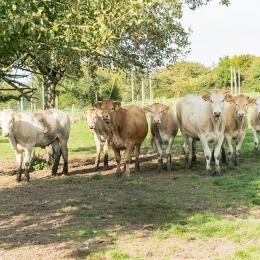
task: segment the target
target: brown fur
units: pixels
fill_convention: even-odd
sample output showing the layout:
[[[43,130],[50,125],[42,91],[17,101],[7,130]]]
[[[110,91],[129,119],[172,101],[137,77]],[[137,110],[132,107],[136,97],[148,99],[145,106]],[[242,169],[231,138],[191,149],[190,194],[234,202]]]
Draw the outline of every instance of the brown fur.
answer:
[[[103,119],[107,121],[111,126],[113,136],[112,139],[111,145],[115,153],[116,158],[118,167],[117,168],[118,175],[120,171],[120,160],[121,162],[120,150],[126,150],[125,154],[126,174],[129,175],[130,173],[129,164],[130,160],[130,156],[133,152],[134,148],[136,155],[136,168],[139,168],[139,157],[140,147],[146,136],[148,131],[148,126],[145,114],[142,109],[136,106],[131,106],[126,108],[122,108],[120,101],[113,101],[109,99],[105,99],[102,103],[97,103],[95,107],[101,108],[102,114]]]

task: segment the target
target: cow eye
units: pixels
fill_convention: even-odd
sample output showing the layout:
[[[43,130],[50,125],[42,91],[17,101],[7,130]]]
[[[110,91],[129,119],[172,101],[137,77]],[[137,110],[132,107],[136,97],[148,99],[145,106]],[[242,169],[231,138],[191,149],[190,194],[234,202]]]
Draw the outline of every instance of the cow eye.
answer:
[[[213,100],[211,98],[210,102],[213,103]]]
[[[112,106],[111,111],[114,111],[114,108]]]
[[[224,98],[222,101],[223,104],[224,100]]]

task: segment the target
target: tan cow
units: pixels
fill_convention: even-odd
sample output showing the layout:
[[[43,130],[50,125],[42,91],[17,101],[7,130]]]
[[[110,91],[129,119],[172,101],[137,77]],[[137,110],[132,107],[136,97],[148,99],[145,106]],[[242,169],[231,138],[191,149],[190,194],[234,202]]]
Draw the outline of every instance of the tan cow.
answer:
[[[229,164],[231,161],[233,156],[233,152],[232,139],[235,140],[236,144],[234,162],[236,166],[237,164],[238,158],[245,136],[248,125],[248,120],[247,113],[248,105],[255,101],[243,94],[241,94],[236,97],[230,97],[227,101],[225,108],[224,114],[225,122],[224,143],[227,148],[228,162]]]
[[[123,108],[119,101],[114,101],[106,98],[103,102],[97,102],[95,106],[102,110],[102,116],[103,120],[111,126],[112,131],[112,135],[111,146],[115,154],[117,165],[117,171],[116,169],[117,176],[121,176],[120,166],[121,158],[120,151],[125,149],[125,155],[124,168],[126,176],[130,176],[130,168],[129,168],[131,153],[135,152],[136,161],[135,162],[135,170],[139,172],[140,170],[139,165],[139,161],[140,147],[146,136],[148,131],[148,125],[144,111],[140,108],[136,106],[131,106]]]
[[[87,110],[87,121],[89,128],[93,130],[93,134],[95,142],[96,148],[96,152],[95,167],[97,168],[99,167],[101,150],[101,142],[105,143],[103,148],[104,156],[104,167],[108,167],[108,153],[109,143],[112,136],[112,132],[110,126],[102,120],[102,115],[94,108],[92,108]]]
[[[255,149],[258,150],[258,143],[259,145],[258,136],[258,132],[260,132],[260,96],[259,96],[256,98],[251,99],[251,103],[255,105],[252,111],[250,120],[252,127],[253,134],[255,146]]]
[[[17,174],[17,181],[21,181],[22,168],[25,167],[25,180],[29,182],[29,167],[32,151],[34,147],[39,147],[44,148],[47,146],[52,145],[54,154],[54,164],[52,168],[52,175],[56,175],[61,155],[62,155],[64,161],[63,174],[68,174],[68,149],[67,145],[70,132],[70,121],[68,116],[60,110],[51,109],[36,113],[24,113],[26,112],[17,113],[10,110],[4,110],[0,112],[0,125],[2,129],[2,133],[4,137],[8,138],[10,143],[16,154],[16,159],[20,166],[20,168]]]
[[[167,165],[169,171],[171,171],[172,151],[172,147],[174,139],[177,134],[178,130],[178,125],[177,118],[173,110],[168,107],[170,106],[163,105],[159,103],[154,103],[154,104],[143,109],[146,112],[151,112],[151,127],[152,141],[156,146],[159,154],[158,167],[159,172],[163,165],[163,156],[162,145],[167,144],[166,152],[167,161],[166,165]]]
[[[224,106],[224,101],[229,98],[230,98],[230,94],[223,93],[223,91],[219,90],[215,90],[209,93],[205,93],[202,97],[194,95],[189,95],[179,100],[176,107],[177,117],[180,129],[182,133],[183,139],[183,146],[186,159],[187,163],[189,160],[189,138],[201,141],[206,159],[206,170],[209,171],[211,170],[210,163],[212,153],[209,147],[209,143],[212,142],[215,146],[214,155],[216,167],[216,173],[220,175],[220,169],[219,160],[221,147],[224,139],[224,128],[225,126],[223,118]]]

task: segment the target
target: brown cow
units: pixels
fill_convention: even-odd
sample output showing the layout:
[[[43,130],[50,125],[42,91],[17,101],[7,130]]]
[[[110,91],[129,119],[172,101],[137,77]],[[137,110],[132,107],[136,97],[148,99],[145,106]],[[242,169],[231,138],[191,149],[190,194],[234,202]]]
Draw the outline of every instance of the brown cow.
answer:
[[[144,111],[140,108],[136,106],[130,106],[125,108],[121,107],[121,103],[118,101],[114,101],[106,98],[103,102],[97,102],[95,106],[102,110],[102,114],[103,120],[111,126],[112,131],[112,135],[111,146],[115,154],[117,165],[117,171],[116,169],[117,176],[121,176],[120,166],[121,158],[120,151],[125,150],[125,164],[124,168],[126,176],[130,176],[130,169],[129,167],[131,154],[135,151],[135,155],[136,159],[135,164],[135,170],[140,172],[139,165],[139,161],[140,147],[146,136],[148,131],[148,124],[145,115]]]
[[[172,147],[174,139],[177,134],[178,130],[178,125],[177,118],[173,110],[167,106],[159,103],[154,103],[154,104],[143,109],[146,112],[151,112],[151,127],[152,141],[156,146],[159,154],[158,167],[159,172],[163,165],[163,157],[162,144],[165,143],[167,144],[166,152],[167,160],[167,166],[169,171],[171,171]]]
[[[228,102],[225,106],[224,113],[225,125],[224,138],[224,143],[227,148],[228,152],[228,162],[231,162],[233,156],[233,152],[232,139],[234,139],[236,143],[236,148],[234,160],[235,165],[237,165],[237,161],[246,132],[248,125],[247,110],[250,103],[254,101],[244,94],[241,94],[236,97],[231,97]]]
[[[96,152],[95,167],[97,168],[99,167],[101,150],[101,142],[105,143],[103,148],[104,154],[104,167],[108,167],[108,149],[110,140],[112,136],[112,132],[111,129],[108,124],[105,123],[102,119],[102,117],[95,108],[90,108],[92,109],[88,109],[86,115],[89,128],[93,130],[93,132],[96,148]]]

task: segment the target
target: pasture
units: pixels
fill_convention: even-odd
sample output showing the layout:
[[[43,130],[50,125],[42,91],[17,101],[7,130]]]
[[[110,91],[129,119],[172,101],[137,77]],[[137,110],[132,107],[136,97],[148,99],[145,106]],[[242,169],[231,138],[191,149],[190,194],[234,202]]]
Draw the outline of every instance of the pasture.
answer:
[[[12,171],[14,167],[14,154],[6,140],[0,137],[0,206],[0,259],[27,259],[36,257],[44,259],[78,258],[89,259],[165,259],[259,259],[260,251],[260,153],[255,152],[251,130],[249,129],[242,149],[240,166],[222,166],[222,177],[205,176],[205,162],[199,146],[199,161],[193,170],[184,169],[180,134],[173,146],[174,161],[172,174],[165,171],[157,173],[157,159],[155,149],[151,147],[149,135],[145,141],[142,148],[141,174],[134,174],[129,178],[115,178],[115,163],[110,152],[109,170],[94,171],[93,167],[95,151],[95,147],[91,132],[87,128],[84,120],[73,123],[69,145],[69,176],[51,177],[49,168],[31,173],[31,183],[16,183]]]

